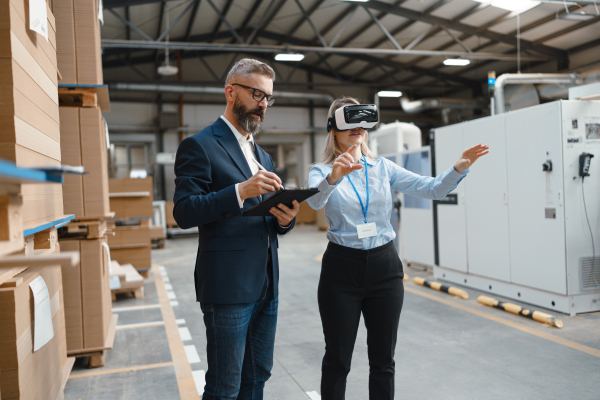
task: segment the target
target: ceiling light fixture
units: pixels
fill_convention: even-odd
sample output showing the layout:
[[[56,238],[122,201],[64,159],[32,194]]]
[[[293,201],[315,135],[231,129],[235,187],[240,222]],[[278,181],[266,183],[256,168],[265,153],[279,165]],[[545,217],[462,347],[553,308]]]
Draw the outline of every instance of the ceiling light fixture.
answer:
[[[380,97],[400,97],[402,96],[402,92],[400,91],[380,91],[376,94]]]
[[[522,13],[540,4],[540,1],[526,0],[494,0],[491,4],[492,6],[513,12]],[[481,3],[488,3],[490,0],[475,0]]]
[[[582,22],[590,20],[600,16],[600,12],[596,4],[594,3],[596,10],[597,14],[589,14],[584,12],[582,7],[580,12],[574,12],[572,13],[568,10],[566,1],[563,1],[566,13],[557,17],[559,19]]]
[[[303,60],[305,56],[303,54],[285,53],[280,53],[275,56],[275,60],[278,61],[299,61]]]
[[[170,65],[169,58],[169,46],[168,44],[169,40],[169,36],[167,33],[165,44],[166,44],[165,49],[165,63],[158,67],[157,71],[159,75],[170,76],[174,75],[178,73],[178,67]],[[166,26],[169,27],[169,6],[166,6]]]
[[[450,58],[443,61],[443,64],[449,66],[465,66],[470,64],[470,60],[468,59],[463,59],[461,58],[453,59]]]

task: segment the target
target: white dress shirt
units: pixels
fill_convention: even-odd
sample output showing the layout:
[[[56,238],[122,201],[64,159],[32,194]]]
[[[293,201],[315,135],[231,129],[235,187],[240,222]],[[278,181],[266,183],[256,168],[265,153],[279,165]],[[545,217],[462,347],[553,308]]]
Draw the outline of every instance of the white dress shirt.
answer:
[[[256,160],[254,145],[254,139],[252,135],[247,138],[242,135],[227,118],[222,115],[220,117],[230,128],[234,134],[238,142],[245,157],[252,174],[252,175],[256,174],[259,170],[258,165],[252,160]],[[243,208],[243,204],[244,202],[241,198],[239,192],[239,184],[235,184],[235,189],[238,202],[240,208]]]

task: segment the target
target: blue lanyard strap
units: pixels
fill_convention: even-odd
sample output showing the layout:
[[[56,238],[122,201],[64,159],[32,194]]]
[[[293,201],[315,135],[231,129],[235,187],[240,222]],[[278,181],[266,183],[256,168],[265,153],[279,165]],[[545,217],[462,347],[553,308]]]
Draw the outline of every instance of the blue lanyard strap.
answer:
[[[350,182],[360,202],[364,217],[365,223],[367,222],[367,217],[369,202],[369,190],[368,173],[368,169],[366,159],[366,158],[363,154],[363,159],[365,168],[366,180],[366,190],[367,194],[366,201],[366,208],[364,205],[359,193],[356,188],[349,175],[345,175]]]

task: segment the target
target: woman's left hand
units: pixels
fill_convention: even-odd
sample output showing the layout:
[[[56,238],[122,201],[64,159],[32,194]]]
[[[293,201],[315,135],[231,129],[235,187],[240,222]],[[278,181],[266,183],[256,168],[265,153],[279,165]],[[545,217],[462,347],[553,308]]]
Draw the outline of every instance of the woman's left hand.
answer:
[[[459,160],[454,164],[454,168],[458,173],[462,174],[466,169],[471,167],[478,158],[489,153],[489,146],[480,144],[469,148],[465,150]]]

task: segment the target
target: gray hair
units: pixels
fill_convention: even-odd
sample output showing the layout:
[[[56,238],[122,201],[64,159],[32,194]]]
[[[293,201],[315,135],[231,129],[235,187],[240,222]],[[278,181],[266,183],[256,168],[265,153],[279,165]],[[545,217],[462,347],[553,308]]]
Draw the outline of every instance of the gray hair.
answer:
[[[275,73],[273,69],[267,64],[257,60],[248,58],[245,58],[240,60],[232,67],[227,76],[225,83],[226,86],[232,83],[237,78],[240,76],[246,76],[252,73],[259,74],[265,76],[269,78],[273,81],[275,81]]]

